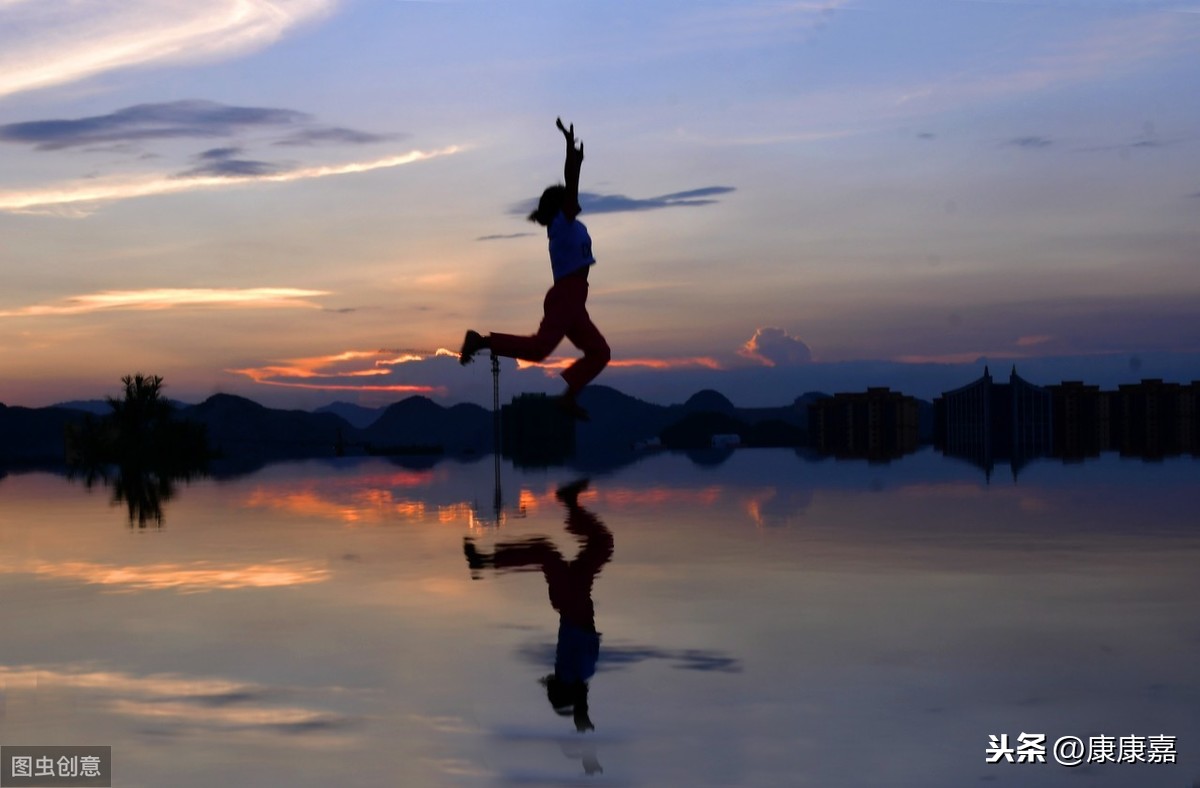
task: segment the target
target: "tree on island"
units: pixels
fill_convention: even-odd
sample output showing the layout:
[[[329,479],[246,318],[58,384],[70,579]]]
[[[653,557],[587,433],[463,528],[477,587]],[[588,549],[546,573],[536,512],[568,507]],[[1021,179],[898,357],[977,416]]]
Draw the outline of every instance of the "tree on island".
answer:
[[[123,398],[107,397],[111,412],[101,419],[89,416],[79,426],[68,426],[66,437],[67,460],[73,471],[81,473],[88,488],[99,480],[107,484],[113,474],[114,503],[126,502],[131,525],[136,521],[139,527],[162,522],[162,503],[174,495],[174,482],[188,480],[203,473],[211,454],[203,424],[173,419],[173,406],[162,394],[164,383],[162,377],[137,374],[122,377]]]

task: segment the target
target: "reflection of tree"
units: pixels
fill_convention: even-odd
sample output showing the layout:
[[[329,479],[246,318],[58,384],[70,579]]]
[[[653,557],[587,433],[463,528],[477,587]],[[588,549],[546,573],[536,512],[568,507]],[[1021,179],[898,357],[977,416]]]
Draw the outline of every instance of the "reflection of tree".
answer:
[[[163,522],[163,505],[175,496],[178,482],[188,482],[201,475],[201,471],[182,473],[175,471],[166,472],[133,465],[97,466],[84,469],[73,468],[72,476],[78,475],[89,490],[99,484],[112,489],[112,501],[114,505],[124,503],[127,507],[130,526],[145,528],[151,525],[161,526]]]
[[[139,374],[122,377],[123,398],[107,398],[112,412],[100,419],[88,416],[81,425],[69,427],[66,436],[67,458],[73,475],[79,475],[89,489],[99,482],[112,487],[114,503],[125,502],[128,508],[130,524],[143,528],[152,523],[162,525],[164,503],[174,495],[176,482],[189,480],[203,473],[210,455],[203,425],[173,419],[172,404],[162,396],[163,380],[158,376],[146,376]]]

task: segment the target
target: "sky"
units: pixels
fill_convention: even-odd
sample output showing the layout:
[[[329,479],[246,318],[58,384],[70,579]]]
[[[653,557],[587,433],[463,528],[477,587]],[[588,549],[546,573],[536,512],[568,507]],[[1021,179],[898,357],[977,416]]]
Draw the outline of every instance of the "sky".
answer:
[[[927,398],[991,371],[1047,384],[1075,378],[1109,387],[1151,376],[1181,382],[1200,379],[1200,51],[1200,1],[1138,0],[916,0],[547,2],[464,0],[0,0],[0,403],[31,406],[116,394],[123,374],[162,375],[168,396],[192,403],[222,391],[279,407],[313,407],[337,400],[377,406],[419,393],[441,402],[491,402],[492,377],[486,357],[461,368],[455,355],[465,329],[533,333],[551,277],[543,229],[524,220],[531,200],[562,177],[564,145],[554,119],[572,123],[585,148],[580,197],[596,257],[588,309],[613,349],[613,362],[597,381],[664,405],[714,387],[742,406],[785,405],[804,392],[887,386]],[[567,342],[542,366],[502,364],[501,395],[562,389],[557,373],[578,354]]]

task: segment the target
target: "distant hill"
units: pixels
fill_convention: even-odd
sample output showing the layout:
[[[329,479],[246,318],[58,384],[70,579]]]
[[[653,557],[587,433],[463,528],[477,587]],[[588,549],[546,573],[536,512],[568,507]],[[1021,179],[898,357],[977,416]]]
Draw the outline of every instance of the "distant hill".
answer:
[[[63,462],[65,457],[65,431],[68,424],[80,424],[86,416],[84,411],[57,407],[33,409],[13,406],[9,407],[0,403],[0,461],[16,463],[35,462]]]
[[[682,406],[683,410],[688,413],[716,413],[728,415],[732,414],[736,409],[732,402],[722,394],[714,390],[706,389],[691,396]]]
[[[75,400],[57,403],[51,407],[85,412],[100,416],[107,416],[112,409],[107,399],[90,399],[88,400]],[[176,412],[191,406],[189,404],[174,400],[167,399]]]
[[[176,417],[204,424],[210,446],[228,460],[248,466],[277,459],[333,456],[341,451],[347,454],[431,452],[453,454],[487,453],[492,450],[492,413],[472,403],[446,407],[424,396],[410,397],[377,410],[346,403],[334,403],[315,412],[271,409],[246,398],[219,393],[196,405],[176,407]],[[579,403],[590,411],[591,421],[578,424],[575,439],[577,463],[611,464],[632,456],[634,444],[658,438],[666,445],[701,450],[711,445],[712,434],[737,433],[745,446],[798,446],[807,442],[807,405],[829,395],[810,391],[787,405],[770,408],[738,408],[716,390],[700,391],[681,404],[665,405],[652,404],[603,385],[592,385],[582,392]],[[70,403],[73,407],[29,408],[0,406],[0,462],[64,462],[63,434],[67,424],[79,423],[90,413],[107,413],[107,403],[101,400],[83,400]],[[931,422],[931,406],[921,401],[922,433]]]
[[[58,403],[50,407],[78,411],[94,414],[92,415],[106,415],[111,412],[111,407],[106,399],[94,399],[90,400],[75,400]]]
[[[591,415],[590,422],[580,424],[577,431],[577,445],[582,453],[627,451],[636,443],[656,438],[669,448],[708,448],[713,434],[738,433],[748,445],[803,445],[807,434],[807,407],[800,397],[792,405],[774,408],[737,408],[724,395],[710,389],[699,392],[680,405],[663,406],[645,402],[605,386],[594,385],[586,388],[580,397],[580,403]]]
[[[449,453],[460,453],[490,450],[492,441],[492,416],[490,411],[474,404],[460,404],[447,408],[423,396],[413,396],[387,407],[369,428],[361,431],[362,438],[375,448],[388,447],[440,446]]]
[[[338,401],[318,408],[313,412],[318,413],[329,413],[339,416],[355,428],[362,429],[370,426],[381,416],[385,409],[384,407],[369,408],[352,403]]]
[[[221,456],[244,458],[294,458],[335,455],[338,442],[353,436],[354,429],[341,417],[326,413],[313,413],[297,410],[273,410],[245,398],[227,394],[217,394],[197,405],[182,409],[178,413],[179,418],[201,423],[206,427],[209,446]]]

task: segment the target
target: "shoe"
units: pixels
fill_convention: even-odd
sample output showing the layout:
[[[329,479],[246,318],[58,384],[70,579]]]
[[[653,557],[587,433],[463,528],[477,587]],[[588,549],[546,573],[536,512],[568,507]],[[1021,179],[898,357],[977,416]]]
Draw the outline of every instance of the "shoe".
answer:
[[[485,348],[486,343],[482,335],[473,330],[468,330],[465,335],[460,352],[460,364],[465,365],[471,362],[476,353]]]
[[[464,537],[463,549],[473,581],[481,579],[479,571],[491,564],[490,558],[478,552],[474,544],[469,537]]]
[[[559,409],[572,418],[578,421],[586,422],[590,421],[590,415],[587,410],[578,404],[573,394],[567,393],[557,398],[556,403]]]

